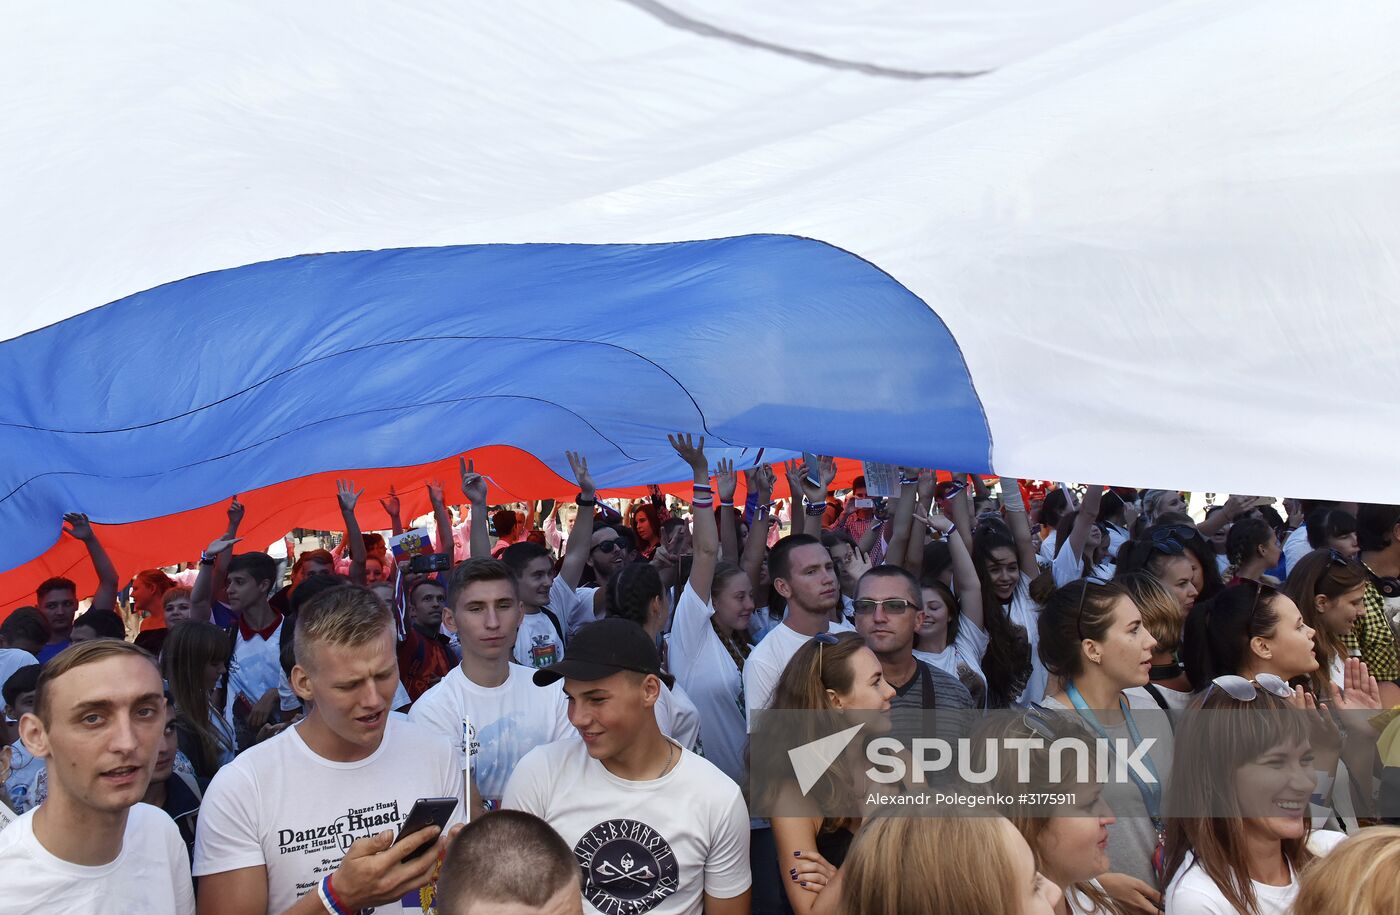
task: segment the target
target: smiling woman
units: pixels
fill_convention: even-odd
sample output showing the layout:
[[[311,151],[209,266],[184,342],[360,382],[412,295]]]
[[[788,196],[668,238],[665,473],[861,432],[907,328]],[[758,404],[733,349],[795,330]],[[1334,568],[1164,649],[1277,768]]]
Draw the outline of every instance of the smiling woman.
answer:
[[[1313,831],[1307,805],[1315,785],[1314,760],[1304,713],[1291,711],[1287,701],[1253,686],[1236,692],[1253,698],[1238,698],[1223,688],[1211,688],[1190,707],[1198,713],[1186,717],[1176,735],[1174,773],[1167,799],[1169,822],[1166,838],[1166,913],[1238,912],[1247,915],[1283,915],[1296,895],[1298,874],[1315,857],[1325,854],[1345,837],[1339,832]]]

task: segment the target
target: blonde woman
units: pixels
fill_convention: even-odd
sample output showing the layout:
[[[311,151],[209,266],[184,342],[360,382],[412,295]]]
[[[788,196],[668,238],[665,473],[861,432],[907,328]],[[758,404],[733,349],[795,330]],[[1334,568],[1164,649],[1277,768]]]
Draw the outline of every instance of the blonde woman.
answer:
[[[1400,895],[1396,891],[1396,882],[1400,875],[1400,827],[1389,826],[1362,830],[1344,841],[1327,857],[1317,861],[1303,872],[1299,894],[1291,910],[1292,915],[1400,915]]]
[[[1035,857],[1025,839],[1008,820],[998,817],[935,818],[925,817],[879,817],[870,820],[854,845],[833,889],[839,890],[842,912],[870,915],[967,915],[971,913],[997,913],[1001,915],[1054,915],[1062,899],[1059,888],[1036,870]]]

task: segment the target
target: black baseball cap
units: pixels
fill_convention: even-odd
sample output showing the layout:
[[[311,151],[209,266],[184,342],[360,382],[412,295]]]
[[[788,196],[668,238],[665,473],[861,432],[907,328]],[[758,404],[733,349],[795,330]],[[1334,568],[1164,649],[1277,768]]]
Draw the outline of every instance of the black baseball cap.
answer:
[[[631,671],[664,677],[656,644],[641,626],[632,621],[616,617],[611,617],[582,626],[569,642],[565,659],[536,671],[532,677],[536,685],[545,686],[565,678],[586,681],[597,681],[622,671]]]
[[[13,707],[20,694],[36,690],[39,677],[42,667],[38,664],[32,664],[16,669],[0,688],[0,693],[7,707]]]

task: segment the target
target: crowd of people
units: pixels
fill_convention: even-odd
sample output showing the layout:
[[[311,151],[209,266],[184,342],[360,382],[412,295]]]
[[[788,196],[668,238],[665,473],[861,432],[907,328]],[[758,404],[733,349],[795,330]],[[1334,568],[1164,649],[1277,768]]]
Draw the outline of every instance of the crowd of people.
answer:
[[[336,485],[345,530],[335,549],[241,551],[239,502],[192,568],[145,569],[123,580],[84,514],[67,514],[65,534],[84,542],[99,584],[91,595],[56,577],[0,623],[0,670],[8,744],[0,753],[0,911],[196,912],[208,915],[426,910],[448,913],[884,913],[1371,915],[1400,912],[1400,830],[1380,820],[1400,791],[1400,662],[1400,507],[1233,496],[1193,517],[1181,492],[1042,484],[902,468],[891,495],[872,498],[862,477],[837,494],[830,459],[740,469],[707,456],[703,440],[679,433],[670,444],[694,474],[688,498],[653,494],[618,506],[599,498],[585,456],[566,455],[579,490],[574,505],[489,505],[488,480],[463,464],[460,510],[448,505],[443,484],[429,485],[431,555],[399,556],[391,540],[405,531],[396,492],[383,497],[384,533],[360,530],[362,492],[348,479]],[[1109,737],[1142,747],[1153,722],[1168,722],[1143,755],[1152,779],[1076,782],[1039,750],[1022,758],[1036,786],[1071,803],[972,815],[915,815],[874,805],[838,817],[831,802],[859,783],[860,738],[808,789],[790,777],[756,778],[751,732],[767,710],[840,714],[940,712],[939,728],[989,722],[1001,740]],[[1172,778],[1211,758],[1219,778]],[[1265,710],[1275,716],[1191,715]]]

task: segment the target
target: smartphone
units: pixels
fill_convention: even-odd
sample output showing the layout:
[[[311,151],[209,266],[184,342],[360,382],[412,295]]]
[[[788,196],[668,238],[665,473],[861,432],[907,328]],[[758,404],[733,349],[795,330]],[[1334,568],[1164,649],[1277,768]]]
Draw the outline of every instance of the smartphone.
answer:
[[[439,553],[432,554],[421,554],[411,557],[408,568],[411,573],[427,573],[445,571],[450,568],[450,560],[447,554]]]
[[[444,831],[458,803],[458,799],[450,797],[438,798],[419,798],[415,803],[407,818],[403,822],[394,843],[397,844],[407,836],[435,825]],[[411,855],[405,860],[412,860],[434,849],[435,843],[429,843]]]

